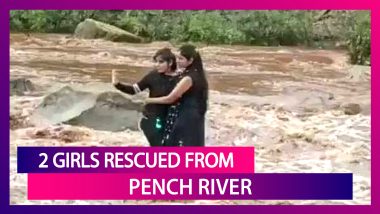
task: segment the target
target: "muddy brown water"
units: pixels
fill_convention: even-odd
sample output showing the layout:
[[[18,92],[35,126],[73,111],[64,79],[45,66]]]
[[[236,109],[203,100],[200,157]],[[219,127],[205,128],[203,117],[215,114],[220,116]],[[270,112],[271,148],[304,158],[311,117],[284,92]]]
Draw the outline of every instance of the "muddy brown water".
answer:
[[[110,83],[110,71],[115,68],[120,74],[120,80],[128,82],[135,82],[144,76],[152,67],[151,58],[155,51],[168,43],[137,44],[113,43],[101,40],[80,40],[72,38],[68,35],[46,34],[34,34],[30,37],[23,34],[11,34],[11,67],[15,70],[22,69],[31,71],[37,75],[47,78],[54,77],[56,82],[73,82],[84,83],[92,81]],[[343,51],[334,51],[312,50],[300,48],[278,47],[259,47],[231,46],[205,46],[200,49],[208,75],[211,90],[232,93],[244,93],[256,95],[270,95],[278,93],[278,89],[273,87],[273,83],[312,81],[317,82],[326,79],[338,79],[344,77],[345,73],[340,69],[336,69],[336,66],[346,62],[347,57]],[[10,75],[17,76],[17,70]],[[25,72],[23,76],[29,75]]]
[[[213,201],[216,204],[370,204],[370,80],[360,78],[354,81],[350,79],[352,68],[348,63],[347,52],[340,50],[323,50],[298,47],[263,47],[218,45],[199,47],[207,73],[211,91],[210,106],[207,115],[208,125],[207,144],[211,146],[255,146],[255,172],[321,172],[325,173],[338,172],[354,172],[354,200],[342,201]],[[39,96],[11,96],[11,109],[20,114],[20,123],[31,114],[44,95],[49,93],[48,88],[57,85],[75,85],[81,88],[105,85],[107,90],[111,88],[111,70],[116,68],[122,81],[132,83],[137,81],[152,69],[152,57],[155,51],[163,47],[177,48],[168,42],[156,42],[145,44],[114,43],[102,40],[85,40],[72,38],[71,35],[49,34],[33,34],[29,37],[23,34],[10,34],[11,78],[26,77],[38,86],[43,86]],[[16,173],[16,146],[64,146],[69,144],[59,139],[60,129],[83,136],[83,140],[75,140],[68,145],[75,146],[125,146],[127,141],[129,146],[148,146],[142,133],[130,131],[116,133],[99,131],[82,127],[69,126],[65,127],[29,127],[27,124],[11,131],[11,174],[11,204],[41,204],[41,201],[28,201],[26,197],[26,175]],[[336,102],[353,102],[367,108],[367,114],[345,115],[340,110],[328,110],[312,114],[306,117],[297,117],[294,110],[284,111],[271,107],[253,108],[249,103],[268,98],[268,103],[277,101],[285,104],[297,101],[297,95],[291,94],[285,99],[281,96],[284,91],[299,91],[320,91],[332,93]],[[157,204],[152,201],[75,201],[79,204]],[[34,135],[39,130],[49,133],[54,137],[38,138]],[[45,201],[46,204],[72,204],[72,201]],[[210,203],[196,200],[195,204]]]

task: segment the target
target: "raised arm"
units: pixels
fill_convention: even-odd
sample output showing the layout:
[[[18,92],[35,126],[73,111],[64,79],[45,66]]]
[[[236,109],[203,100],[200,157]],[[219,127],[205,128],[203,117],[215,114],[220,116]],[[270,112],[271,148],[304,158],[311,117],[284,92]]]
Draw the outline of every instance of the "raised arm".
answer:
[[[180,80],[180,81],[176,86],[171,92],[169,95],[161,97],[149,98],[146,99],[146,103],[148,104],[152,103],[157,104],[171,104],[177,101],[186,91],[190,89],[193,83],[192,84],[192,79],[189,77],[187,76]]]
[[[137,83],[133,84],[129,84],[123,83],[118,80],[117,75],[115,70],[112,70],[112,83],[116,89],[117,89],[125,93],[133,95],[140,92],[146,88],[148,87],[148,77],[147,77],[149,74],[142,79],[142,80]]]

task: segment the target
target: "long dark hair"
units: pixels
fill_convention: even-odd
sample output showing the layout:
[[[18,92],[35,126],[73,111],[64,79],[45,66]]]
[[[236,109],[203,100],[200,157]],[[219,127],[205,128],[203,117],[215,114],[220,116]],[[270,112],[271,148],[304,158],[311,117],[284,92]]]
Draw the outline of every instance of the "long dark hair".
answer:
[[[162,59],[163,60],[168,63],[172,63],[171,67],[169,68],[173,71],[175,71],[177,68],[176,58],[174,54],[172,52],[170,48],[162,48],[157,51],[153,57],[153,60],[156,61],[157,59],[157,57],[161,57]]]
[[[188,60],[193,59],[192,63],[185,69],[189,72],[197,72],[200,78],[199,79],[199,83],[197,83],[202,89],[202,96],[205,101],[206,106],[205,107],[204,111],[208,110],[207,109],[208,93],[209,88],[207,79],[205,71],[204,71],[202,59],[198,51],[197,51],[195,46],[190,44],[182,45],[179,49],[180,54]]]

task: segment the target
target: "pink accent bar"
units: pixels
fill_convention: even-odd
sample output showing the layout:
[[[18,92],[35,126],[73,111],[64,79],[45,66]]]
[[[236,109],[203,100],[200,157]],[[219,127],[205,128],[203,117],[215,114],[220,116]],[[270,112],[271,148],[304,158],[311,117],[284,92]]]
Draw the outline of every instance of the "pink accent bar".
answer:
[[[149,173],[227,173],[254,173],[254,147],[18,147],[18,173]],[[41,153],[45,155],[46,159],[41,157]],[[43,162],[44,167],[40,167]]]
[[[94,173],[83,173],[79,174],[28,174],[28,200],[125,200],[129,199],[140,200],[154,199],[161,200],[177,200],[200,199],[252,199],[253,187],[253,174],[158,174],[154,175],[138,174],[124,174],[118,173],[108,174],[104,173],[98,174]],[[208,188],[200,188],[201,185]]]

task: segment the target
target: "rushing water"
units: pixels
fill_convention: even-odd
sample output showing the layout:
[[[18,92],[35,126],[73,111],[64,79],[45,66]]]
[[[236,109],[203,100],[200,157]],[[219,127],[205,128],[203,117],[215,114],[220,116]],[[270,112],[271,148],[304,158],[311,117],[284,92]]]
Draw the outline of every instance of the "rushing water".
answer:
[[[208,75],[211,91],[209,109],[207,116],[207,134],[206,145],[211,146],[256,146],[256,172],[354,172],[354,200],[348,201],[180,201],[171,203],[205,204],[370,204],[370,82],[369,67],[349,66],[346,52],[339,50],[319,50],[294,47],[207,46],[200,46],[199,50],[202,56]],[[11,97],[11,113],[18,121],[10,131],[11,143],[11,204],[154,204],[171,202],[143,201],[27,201],[26,196],[26,175],[16,173],[16,147],[21,145],[36,146],[74,146],[78,145],[93,146],[118,146],[125,145],[148,146],[142,133],[128,130],[121,132],[110,132],[66,125],[44,126],[34,126],[28,122],[31,114],[45,95],[66,85],[89,91],[99,91],[114,90],[110,84],[111,69],[117,69],[123,82],[135,82],[152,68],[151,57],[157,49],[168,46],[175,48],[169,42],[156,42],[148,44],[137,44],[115,43],[102,40],[83,40],[72,38],[67,35],[43,34],[27,37],[22,34],[12,34],[10,38],[11,78],[25,77],[32,81],[38,89],[33,95]],[[350,103],[360,104],[361,113],[353,115],[345,114],[341,106]]]

